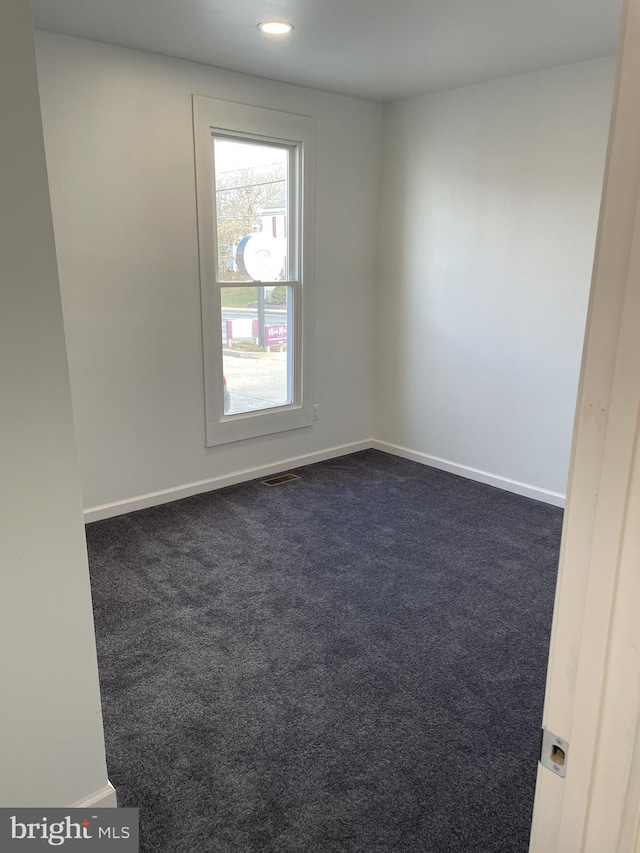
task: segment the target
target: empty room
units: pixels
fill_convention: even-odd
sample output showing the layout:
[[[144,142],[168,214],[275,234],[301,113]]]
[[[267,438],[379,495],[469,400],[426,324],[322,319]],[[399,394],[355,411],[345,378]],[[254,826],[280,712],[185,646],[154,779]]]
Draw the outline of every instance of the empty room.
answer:
[[[138,810],[140,851],[524,853],[633,850],[621,842],[637,814],[620,805],[619,827],[596,776],[604,727],[628,733],[619,753],[635,757],[635,722],[613,725],[615,673],[604,650],[637,646],[610,618],[626,581],[624,560],[611,557],[611,576],[583,568],[598,563],[598,532],[618,556],[626,525],[595,498],[609,496],[621,519],[635,498],[630,486],[635,432],[606,430],[634,412],[630,380],[621,372],[638,335],[623,336],[638,180],[629,178],[640,120],[624,111],[640,43],[635,6],[609,0],[382,3],[132,0],[31,0],[7,0],[2,53],[7,126],[3,251],[6,309],[2,309],[7,502],[6,643],[13,694],[8,703],[0,807]],[[600,808],[611,825],[611,843],[602,824],[577,836]],[[621,32],[639,43],[619,51]],[[628,404],[615,407],[618,379]]]

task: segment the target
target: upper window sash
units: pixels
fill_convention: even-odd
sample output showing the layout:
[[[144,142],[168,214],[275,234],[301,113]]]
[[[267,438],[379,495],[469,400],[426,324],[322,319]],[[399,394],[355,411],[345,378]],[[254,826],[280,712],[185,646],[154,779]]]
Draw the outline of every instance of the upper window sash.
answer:
[[[211,127],[212,140],[253,143],[270,147],[287,150],[288,154],[286,173],[286,203],[285,208],[287,212],[287,267],[284,280],[295,281],[300,279],[301,246],[304,242],[302,232],[302,209],[301,198],[304,185],[302,170],[303,144],[293,144],[287,140],[258,137],[252,134],[240,133],[233,134],[217,132]],[[212,211],[214,240],[217,244],[218,234],[217,221],[217,204],[214,202]],[[216,280],[222,281],[218,265],[219,259],[218,248],[215,244]],[[212,173],[213,182],[212,191],[214,199],[218,189],[215,183],[215,178]],[[213,166],[215,172],[215,144]],[[255,279],[267,284],[272,282]]]

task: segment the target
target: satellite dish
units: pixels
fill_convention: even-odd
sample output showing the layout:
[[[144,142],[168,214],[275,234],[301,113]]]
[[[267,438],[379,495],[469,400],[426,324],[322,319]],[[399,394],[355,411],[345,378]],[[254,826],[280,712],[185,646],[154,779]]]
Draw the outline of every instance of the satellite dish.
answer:
[[[285,241],[260,232],[245,236],[240,242],[236,251],[236,262],[239,270],[245,279],[252,281],[276,281],[279,277],[285,262]]]

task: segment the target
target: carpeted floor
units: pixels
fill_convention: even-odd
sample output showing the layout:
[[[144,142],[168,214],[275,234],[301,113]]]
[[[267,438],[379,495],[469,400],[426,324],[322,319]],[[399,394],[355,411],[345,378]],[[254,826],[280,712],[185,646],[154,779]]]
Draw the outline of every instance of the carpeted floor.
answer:
[[[109,769],[121,805],[141,808],[141,850],[156,853],[331,853],[341,851],[369,853],[524,853],[527,849],[562,513],[558,509],[375,451],[367,451],[298,470],[301,480],[271,488],[252,482],[87,526]]]

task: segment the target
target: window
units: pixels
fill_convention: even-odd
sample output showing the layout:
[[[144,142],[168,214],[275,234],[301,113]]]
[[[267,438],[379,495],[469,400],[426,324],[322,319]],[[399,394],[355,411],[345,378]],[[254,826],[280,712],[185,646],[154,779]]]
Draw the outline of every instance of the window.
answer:
[[[310,425],[312,421],[312,272],[314,119],[241,104],[193,96],[203,334],[206,424],[207,446],[211,446]]]

